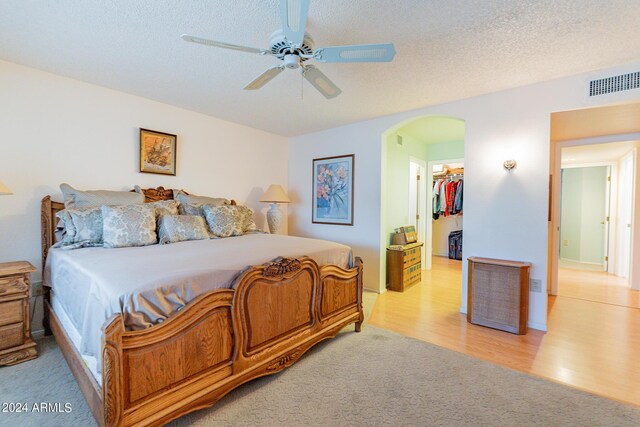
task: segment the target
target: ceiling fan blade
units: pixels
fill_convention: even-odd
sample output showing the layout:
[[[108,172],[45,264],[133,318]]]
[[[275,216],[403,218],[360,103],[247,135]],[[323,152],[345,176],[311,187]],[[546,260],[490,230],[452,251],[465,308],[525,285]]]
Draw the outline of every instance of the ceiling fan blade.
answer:
[[[271,53],[267,50],[233,44],[217,41],[211,40],[189,35],[184,33],[181,38],[186,41],[199,44],[221,48],[229,49],[251,53],[261,54],[263,55]]]
[[[244,89],[247,90],[256,90],[261,88],[270,81],[283,71],[284,67],[282,66],[273,66],[267,70],[247,85]]]
[[[392,61],[395,55],[395,49],[392,43],[386,44],[375,44],[361,45],[326,47],[317,49],[314,53],[315,58],[320,62],[388,62]]]
[[[290,43],[297,45],[301,45],[303,41],[305,32],[309,5],[309,0],[280,0],[280,10],[283,27],[283,33]]]
[[[305,79],[309,81],[325,98],[330,99],[334,98],[341,94],[341,89],[339,88],[330,80],[316,67],[312,65],[308,65],[303,69],[301,71]]]

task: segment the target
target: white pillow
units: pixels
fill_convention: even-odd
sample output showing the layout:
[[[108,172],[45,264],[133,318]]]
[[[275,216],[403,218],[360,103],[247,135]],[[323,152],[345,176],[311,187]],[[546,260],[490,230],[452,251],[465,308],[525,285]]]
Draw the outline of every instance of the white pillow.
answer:
[[[112,205],[140,204],[144,203],[144,195],[135,192],[121,191],[96,190],[82,191],[76,189],[65,183],[60,185],[66,209],[72,208],[89,207],[93,206]]]

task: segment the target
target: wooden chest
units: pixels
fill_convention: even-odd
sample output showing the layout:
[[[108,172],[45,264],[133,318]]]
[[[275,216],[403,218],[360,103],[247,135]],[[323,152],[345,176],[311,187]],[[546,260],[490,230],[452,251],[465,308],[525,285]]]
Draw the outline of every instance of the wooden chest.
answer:
[[[395,246],[387,248],[387,279],[388,289],[394,291],[403,292],[409,286],[420,283],[421,279],[421,251],[422,243],[415,243],[399,247]]]
[[[11,365],[37,357],[36,344],[31,338],[30,323],[30,273],[36,270],[29,262],[13,262],[11,263],[0,263],[0,365]]]
[[[517,334],[526,334],[527,328],[529,297],[529,277],[530,263],[474,257],[470,257],[468,272],[468,292],[467,319],[471,323],[498,329]]]

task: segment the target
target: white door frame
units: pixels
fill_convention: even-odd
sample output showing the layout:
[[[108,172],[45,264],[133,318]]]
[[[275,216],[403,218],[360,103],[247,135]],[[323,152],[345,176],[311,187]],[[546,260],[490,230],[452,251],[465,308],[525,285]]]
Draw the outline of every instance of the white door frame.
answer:
[[[419,190],[417,200],[417,207],[419,218],[416,222],[417,228],[418,241],[424,243],[426,240],[426,230],[427,207],[425,200],[427,197],[427,164],[424,160],[411,156],[409,158],[409,169],[411,172],[411,163],[417,164],[420,171],[420,177]],[[426,258],[424,249],[421,253],[421,264],[424,269]],[[411,188],[409,188],[410,193],[409,200],[409,205],[408,209],[409,215],[412,215],[411,208]],[[412,178],[410,175],[410,183],[412,182]]]
[[[622,169],[622,162],[629,159],[631,163],[631,173],[628,178],[632,182],[625,184],[630,186],[631,199],[627,208],[630,210],[628,219],[625,214],[626,212],[620,211],[616,214],[619,218],[616,231],[622,241],[618,241],[616,247],[617,261],[615,267],[615,274],[628,278],[631,267],[631,260],[632,237],[631,235],[627,245],[626,239],[627,227],[631,231],[631,223],[633,222],[634,192],[637,148],[634,148],[627,154],[620,158],[620,169],[618,172],[619,188],[622,187],[622,182],[620,179],[620,173]],[[624,257],[617,252],[623,244],[625,255]],[[627,265],[621,264],[621,258],[625,258]],[[616,208],[621,207],[618,199]]]
[[[640,132],[628,133],[630,134],[611,135],[563,141],[554,143],[555,164],[552,165],[552,171],[553,178],[551,191],[552,195],[551,230],[551,245],[550,264],[551,268],[549,292],[552,295],[557,295],[558,289],[558,268],[560,245],[560,206],[561,184],[559,177],[561,176],[561,150],[566,147],[591,145],[615,142],[637,141],[640,140]],[[640,283],[634,284],[634,277],[640,277],[640,265],[635,266],[634,259],[634,248],[636,239],[640,239],[640,233],[636,232],[635,220],[636,215],[640,215],[635,209],[636,199],[636,190],[639,186],[634,185],[633,192],[634,196],[632,221],[631,246],[631,258],[629,276],[629,282],[632,288],[637,289]],[[636,166],[635,171],[634,183],[636,183],[640,177]]]
[[[459,158],[455,159],[450,159],[429,161],[427,165],[426,183],[427,191],[426,198],[427,203],[426,216],[431,217],[433,210],[433,166],[439,164],[460,163],[464,163],[464,158]],[[430,224],[426,228],[425,250],[422,252],[426,254],[426,259],[424,265],[426,270],[431,270],[432,266],[433,247],[433,232],[432,221],[428,221],[427,224]],[[463,207],[464,205],[464,197],[463,199]],[[463,185],[463,192],[465,187]]]

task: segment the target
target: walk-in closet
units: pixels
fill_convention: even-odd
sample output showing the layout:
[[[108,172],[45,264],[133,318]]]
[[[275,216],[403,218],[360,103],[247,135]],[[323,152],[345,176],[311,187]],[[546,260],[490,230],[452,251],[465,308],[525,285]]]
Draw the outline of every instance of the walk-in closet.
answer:
[[[463,216],[464,163],[449,163],[447,164],[436,164],[432,165],[433,178],[432,183],[432,252],[433,256],[447,257],[456,260],[462,260]]]

